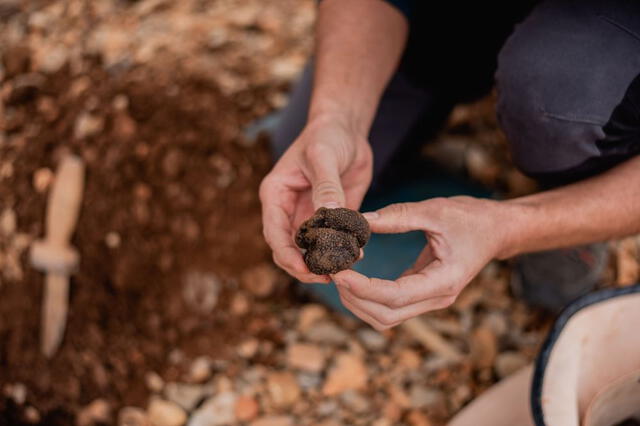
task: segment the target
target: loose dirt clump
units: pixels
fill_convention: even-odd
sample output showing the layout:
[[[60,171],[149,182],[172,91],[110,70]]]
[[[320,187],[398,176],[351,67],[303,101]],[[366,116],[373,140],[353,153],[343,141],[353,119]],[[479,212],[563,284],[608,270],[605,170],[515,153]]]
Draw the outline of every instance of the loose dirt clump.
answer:
[[[313,216],[302,224],[296,235],[296,244],[306,250],[304,259],[311,272],[320,275],[332,274],[347,269],[358,260],[360,249],[367,243],[370,236],[370,229],[367,221],[359,212],[344,208],[329,209],[320,207]]]

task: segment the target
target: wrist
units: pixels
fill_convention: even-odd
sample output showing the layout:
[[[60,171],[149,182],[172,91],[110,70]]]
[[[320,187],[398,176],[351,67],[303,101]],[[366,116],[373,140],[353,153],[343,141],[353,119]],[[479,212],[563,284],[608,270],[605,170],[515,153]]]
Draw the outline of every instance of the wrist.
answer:
[[[308,125],[338,125],[356,137],[364,139],[368,139],[370,124],[364,117],[363,114],[334,101],[325,101],[319,102],[317,101],[312,103],[309,111],[308,120]]]
[[[501,237],[499,247],[495,257],[500,260],[504,260],[523,253],[527,251],[526,244],[530,239],[532,234],[535,233],[536,224],[535,219],[539,214],[537,212],[538,208],[534,203],[520,202],[518,199],[499,202],[498,213],[498,225]]]

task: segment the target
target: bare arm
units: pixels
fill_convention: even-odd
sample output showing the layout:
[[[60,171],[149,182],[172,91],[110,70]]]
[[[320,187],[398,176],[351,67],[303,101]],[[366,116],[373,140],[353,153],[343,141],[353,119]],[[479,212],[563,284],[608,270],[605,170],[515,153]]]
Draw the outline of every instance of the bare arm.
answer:
[[[319,277],[309,272],[298,249],[293,242],[293,231],[318,208],[344,206],[357,210],[371,181],[372,167],[372,155],[367,136],[382,93],[396,67],[404,47],[408,29],[406,19],[395,8],[381,0],[323,0],[320,7],[316,37],[315,78],[307,126],[263,181],[260,191],[265,239],[273,251],[274,261],[287,272],[304,282],[330,281],[328,277]]]
[[[601,175],[567,186],[512,200],[505,203],[506,220],[509,225],[504,250],[497,256],[504,258],[521,253],[576,245],[615,238],[640,232],[640,157],[636,157]]]
[[[392,6],[381,0],[323,0],[320,5],[316,36],[314,87],[309,117],[310,121],[325,114],[346,119],[362,137],[366,137],[383,91],[397,65],[405,46],[408,30],[407,22],[401,13]]]

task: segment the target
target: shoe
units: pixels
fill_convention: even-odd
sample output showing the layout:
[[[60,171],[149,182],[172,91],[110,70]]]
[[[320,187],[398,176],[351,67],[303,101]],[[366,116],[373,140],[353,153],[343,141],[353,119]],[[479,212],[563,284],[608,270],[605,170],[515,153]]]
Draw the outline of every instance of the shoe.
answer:
[[[603,273],[608,261],[608,243],[596,243],[588,245],[564,249],[545,251],[522,255],[516,258],[511,277],[511,287],[515,294],[531,305],[556,313],[577,298],[595,289],[601,281]]]

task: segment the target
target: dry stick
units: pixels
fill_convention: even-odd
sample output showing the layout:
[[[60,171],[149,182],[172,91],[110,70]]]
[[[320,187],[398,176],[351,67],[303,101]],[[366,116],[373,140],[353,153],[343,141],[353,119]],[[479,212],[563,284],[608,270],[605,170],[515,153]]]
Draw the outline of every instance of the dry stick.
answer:
[[[77,268],[79,261],[78,252],[69,244],[78,218],[84,183],[84,164],[79,157],[68,155],[63,157],[58,168],[54,183],[48,199],[46,217],[46,239],[36,241],[32,244],[30,254],[32,266],[46,273],[46,280],[42,313],[41,350],[46,357],[51,357],[59,347],[64,333],[68,308],[69,282],[69,277]]]
[[[403,323],[402,326],[405,330],[427,349],[435,353],[441,357],[449,361],[455,362],[459,361],[463,358],[463,354],[454,346],[449,343],[424,320],[419,317],[415,317]]]

